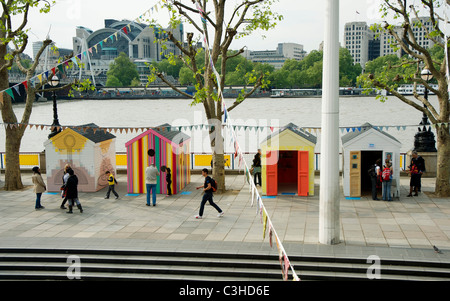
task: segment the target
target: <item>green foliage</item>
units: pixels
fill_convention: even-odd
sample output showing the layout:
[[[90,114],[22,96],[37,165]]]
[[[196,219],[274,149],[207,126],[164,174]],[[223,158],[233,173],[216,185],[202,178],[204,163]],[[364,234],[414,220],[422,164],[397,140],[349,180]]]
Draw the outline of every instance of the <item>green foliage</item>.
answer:
[[[110,67],[107,73],[107,79],[106,86],[120,86],[126,87],[131,86],[133,79],[139,79],[139,74],[137,70],[137,66],[132,62],[126,54],[122,52],[110,65]]]

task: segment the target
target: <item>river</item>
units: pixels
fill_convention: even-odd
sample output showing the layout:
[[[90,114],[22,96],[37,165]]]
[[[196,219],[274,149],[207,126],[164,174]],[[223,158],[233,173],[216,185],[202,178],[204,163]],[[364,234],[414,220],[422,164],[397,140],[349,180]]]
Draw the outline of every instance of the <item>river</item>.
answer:
[[[206,119],[202,105],[190,106],[190,100],[184,99],[148,99],[128,100],[112,99],[110,100],[67,100],[58,102],[58,113],[60,125],[79,125],[94,123],[101,127],[150,127],[168,123],[174,126],[206,124]],[[255,152],[260,142],[264,140],[271,132],[270,126],[283,126],[291,122],[301,127],[321,127],[321,98],[252,98],[246,100],[230,112],[230,119],[234,125],[265,126],[261,131],[238,129],[238,140],[241,147],[245,152]],[[340,97],[340,127],[357,127],[366,122],[379,126],[391,126],[386,132],[393,136],[402,143],[401,152],[406,152],[413,147],[415,134],[418,126],[411,126],[398,130],[396,126],[420,124],[422,113],[403,103],[396,98],[391,96],[383,103],[373,97]],[[41,152],[50,130],[43,130],[34,128],[26,130],[21,146],[21,152]],[[35,103],[29,124],[52,124],[53,118],[52,101],[42,103]],[[185,131],[191,138],[191,152],[210,152],[209,144],[206,130],[197,129],[192,131]],[[142,132],[127,133],[116,131],[116,152],[126,152],[125,143],[135,137]],[[0,152],[5,152],[5,132],[4,127],[0,127]],[[14,107],[15,113],[20,121],[25,105],[20,104]],[[320,133],[313,130],[310,132],[318,137],[316,152],[320,152]],[[226,140],[226,151],[233,152],[233,146]],[[429,96],[432,104],[437,105],[437,96]],[[226,100],[228,106],[232,105],[232,100]],[[342,136],[348,131],[338,132]]]

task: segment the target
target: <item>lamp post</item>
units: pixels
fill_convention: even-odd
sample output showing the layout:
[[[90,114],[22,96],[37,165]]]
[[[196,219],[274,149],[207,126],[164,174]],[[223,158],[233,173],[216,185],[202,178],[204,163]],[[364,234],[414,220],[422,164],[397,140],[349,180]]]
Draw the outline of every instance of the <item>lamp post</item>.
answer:
[[[431,127],[426,127],[430,125],[427,115],[423,113],[422,121],[420,123],[423,127],[422,129],[419,127],[414,140],[414,150],[418,152],[437,152],[437,149],[435,147],[435,139],[434,135],[431,131]],[[432,73],[428,68],[424,68],[421,72],[421,78],[428,83],[433,77]],[[428,102],[428,95],[429,91],[425,86],[424,93],[424,97]],[[428,107],[424,104],[425,109]]]
[[[52,130],[48,137],[49,139],[51,138],[60,132],[61,132],[61,128],[57,128],[60,126],[58,119],[57,107],[56,96],[56,92],[57,91],[53,90],[53,117]],[[59,79],[55,74],[50,80],[48,83],[49,83],[52,88],[56,88],[59,84],[60,80]]]

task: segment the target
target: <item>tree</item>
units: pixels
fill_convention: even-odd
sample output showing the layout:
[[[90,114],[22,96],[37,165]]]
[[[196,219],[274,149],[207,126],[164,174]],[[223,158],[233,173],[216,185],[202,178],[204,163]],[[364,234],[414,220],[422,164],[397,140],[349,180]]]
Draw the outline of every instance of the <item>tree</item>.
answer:
[[[384,67],[383,71],[378,74],[371,73],[363,75],[359,79],[366,88],[375,88],[386,90],[400,100],[426,115],[436,129],[437,137],[437,174],[435,186],[435,195],[442,197],[450,197],[450,141],[449,124],[450,111],[447,75],[450,49],[449,40],[441,29],[447,26],[445,19],[437,13],[439,8],[444,5],[443,1],[433,0],[421,0],[419,5],[413,5],[407,6],[406,0],[400,1],[384,0],[380,9],[384,17],[393,14],[394,19],[403,22],[399,28],[386,22],[382,25],[376,24],[372,29],[381,33],[386,33],[390,35],[393,41],[391,45],[394,49],[402,49],[407,55],[395,64],[389,64]],[[443,50],[439,51],[435,48],[430,49],[421,46],[412,29],[417,26],[425,29],[425,37]],[[413,98],[402,95],[396,91],[398,81],[403,79],[414,84]],[[417,94],[417,88],[419,84],[436,94],[438,101],[438,106],[433,106],[424,96]],[[434,88],[426,81],[421,78],[421,71],[425,66],[430,70],[439,88]],[[418,9],[422,12],[427,12],[426,20],[419,17]],[[413,71],[405,74],[404,67],[411,66]],[[431,23],[430,28],[423,22]]]
[[[7,1],[1,1],[3,11],[0,20],[0,90],[3,91],[9,88],[9,76],[8,71],[18,55],[24,51],[28,43],[28,37],[26,27],[28,20],[28,14],[30,10],[39,8],[43,14],[49,11],[51,3],[44,1],[18,0],[9,0]],[[5,127],[5,144],[6,148],[5,165],[5,190],[15,190],[22,189],[23,185],[21,179],[19,157],[20,143],[25,127],[13,127]],[[3,92],[3,102],[0,102],[1,115],[4,123],[17,124],[18,120],[13,110],[11,98]],[[31,112],[32,103],[34,99],[27,99],[26,107],[20,123],[28,123]],[[22,23],[13,29],[13,16],[16,21],[19,17]],[[15,47],[11,52],[7,52],[7,45],[12,43]],[[50,42],[45,40],[44,45]],[[30,74],[35,71],[30,69]],[[44,50],[41,48],[40,53]]]
[[[196,0],[192,5],[178,1],[163,4],[171,16],[170,28],[175,29],[182,22],[189,22],[200,35],[204,37],[208,43],[203,57],[204,67],[200,67],[201,60],[197,60],[198,49],[193,33],[187,33],[187,44],[177,40],[171,31],[167,31],[167,40],[171,41],[182,53],[179,57],[192,72],[195,78],[196,93],[192,96],[178,89],[165,79],[162,73],[154,71],[154,76],[157,76],[179,93],[192,99],[192,105],[202,104],[210,127],[209,135],[213,156],[213,177],[218,181],[218,193],[225,191],[224,152],[222,129],[222,118],[224,113],[223,100],[217,93],[219,86],[224,87],[228,72],[227,67],[230,60],[244,52],[244,48],[231,54],[229,48],[234,39],[246,37],[256,30],[268,30],[276,26],[276,22],[283,18],[271,10],[272,4],[278,0],[256,0],[252,1],[244,0],[215,0],[211,1],[203,0]],[[254,71],[246,74],[246,85],[253,85],[251,91],[243,91],[228,109],[229,112],[234,109],[248,97],[255,92],[258,87],[265,86],[265,74]],[[216,66],[221,57],[219,70],[220,74],[217,81],[212,66]],[[169,61],[174,59],[174,54],[169,55]]]
[[[117,58],[110,64],[110,67],[107,73],[107,86],[114,86],[120,83],[119,87],[120,86],[125,87],[129,87],[134,79],[139,79],[139,74],[137,70],[137,67],[130,59],[125,53],[121,52]]]

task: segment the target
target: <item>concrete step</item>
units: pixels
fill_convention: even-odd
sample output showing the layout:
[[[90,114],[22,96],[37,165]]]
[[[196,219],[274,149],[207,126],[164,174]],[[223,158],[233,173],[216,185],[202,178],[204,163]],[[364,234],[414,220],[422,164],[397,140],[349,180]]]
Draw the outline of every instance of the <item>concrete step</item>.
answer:
[[[266,255],[220,253],[171,252],[163,251],[140,251],[65,249],[24,249],[0,248],[0,279],[31,279],[40,280],[44,279],[67,280],[67,271],[72,263],[67,261],[68,255],[77,255],[80,259],[82,279],[89,280],[146,280],[232,280],[237,281],[268,280],[272,281],[281,280],[281,267],[277,256]],[[367,269],[371,266],[362,258],[336,257],[290,256],[290,260],[301,280],[367,280]],[[423,281],[432,280],[436,281],[445,280],[450,280],[450,264],[432,261],[382,260],[380,272],[381,280],[412,280]]]

